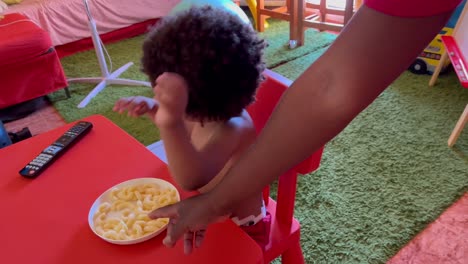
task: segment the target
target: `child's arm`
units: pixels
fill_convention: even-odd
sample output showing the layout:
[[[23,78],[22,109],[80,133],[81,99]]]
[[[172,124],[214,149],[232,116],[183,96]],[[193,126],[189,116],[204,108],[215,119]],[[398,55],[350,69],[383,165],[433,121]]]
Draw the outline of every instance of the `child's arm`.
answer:
[[[190,136],[183,122],[179,122],[170,126],[159,125],[161,138],[163,139],[169,166],[172,175],[178,184],[183,188],[187,190],[196,190],[208,184],[221,170],[230,159],[238,146],[240,138],[237,128],[229,129],[212,139],[209,144],[198,150],[194,147],[190,140]]]
[[[156,98],[160,103],[159,109],[156,115],[155,122],[159,128],[161,137],[164,143],[170,171],[176,182],[183,188],[187,190],[196,190],[205,185],[218,174],[237,149],[244,129],[234,123],[221,131],[215,135],[207,146],[200,150],[195,149],[191,141],[189,130],[184,120],[185,110],[188,98],[186,84],[182,77],[175,74],[165,73],[158,78],[155,90]]]
[[[129,116],[138,117],[146,113],[153,121],[158,108],[158,104],[155,99],[142,96],[133,96],[119,99],[115,104],[112,110],[121,114],[126,110]]]

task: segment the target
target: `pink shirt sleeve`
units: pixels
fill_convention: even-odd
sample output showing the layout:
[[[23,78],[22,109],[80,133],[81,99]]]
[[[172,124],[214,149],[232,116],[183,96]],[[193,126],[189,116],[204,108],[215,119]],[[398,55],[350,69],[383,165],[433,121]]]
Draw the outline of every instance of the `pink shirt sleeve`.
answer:
[[[369,7],[377,11],[390,15],[394,16],[407,17],[419,17],[430,16],[442,13],[449,11],[453,11],[462,0],[364,0],[364,4]]]

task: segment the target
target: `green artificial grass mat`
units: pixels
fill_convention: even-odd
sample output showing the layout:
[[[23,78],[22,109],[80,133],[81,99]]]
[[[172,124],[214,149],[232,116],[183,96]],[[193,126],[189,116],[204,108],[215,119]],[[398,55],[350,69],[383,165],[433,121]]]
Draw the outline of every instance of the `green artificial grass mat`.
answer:
[[[112,85],[108,86],[95,97],[91,101],[85,108],[77,108],[77,106],[96,85],[90,84],[70,83],[69,87],[71,94],[71,98],[65,99],[64,93],[60,91],[50,94],[49,98],[66,122],[71,122],[93,114],[99,114],[103,115],[111,120],[145,145],[151,144],[159,139],[159,133],[150,119],[145,116],[138,118],[133,118],[113,112],[112,108],[114,104],[119,98],[136,95],[141,95],[151,97],[153,96],[152,90],[148,87],[133,87],[118,85]],[[106,46],[106,48],[111,56],[113,67],[113,71],[128,62],[136,63],[119,77],[141,80],[146,80],[146,76],[139,71],[139,59],[141,55],[140,45],[144,37],[140,36],[138,37],[117,42]],[[67,77],[96,77],[100,76],[100,71],[98,62],[95,56],[94,49],[89,51],[82,52],[66,57],[61,60],[63,67]]]
[[[326,145],[320,169],[314,173],[299,177],[295,215],[302,224],[301,241],[306,263],[384,263],[455,201],[468,189],[468,132],[464,130],[453,150],[447,147],[447,140],[455,124],[468,101],[468,89],[463,89],[452,72],[441,76],[436,87],[428,88],[429,76],[416,75],[405,72],[338,136]],[[63,92],[53,94],[51,98],[61,115],[69,122],[97,113],[105,115],[145,145],[158,139],[157,128],[146,118],[135,119],[113,113],[111,109],[114,101],[123,96],[139,95],[152,96],[150,88],[136,87],[109,86],[92,100],[86,108],[80,109],[75,107],[94,86],[86,84],[71,84],[72,99],[63,100]],[[287,46],[289,32],[286,23],[269,20],[270,26],[263,34],[270,44],[265,55],[269,68],[291,79],[295,79],[316,59],[320,56],[334,39],[334,35],[307,30],[306,46],[290,51]],[[122,77],[145,80],[145,76],[139,72],[140,45],[143,38],[137,37],[106,46],[113,60],[114,69],[129,61],[134,61],[137,65],[132,67]],[[94,76],[100,72],[92,50],[67,57],[61,61],[68,77]]]
[[[335,39],[336,35],[324,32],[319,33],[319,32],[312,30],[305,30],[305,41],[306,45],[301,46],[291,50],[288,45],[289,41],[289,24],[285,22],[271,19],[269,20],[269,27],[263,32],[261,34],[266,40],[268,44],[265,55],[265,59],[268,68],[273,69],[278,66],[285,63],[301,57],[312,52],[328,47]]]
[[[455,124],[468,101],[468,90],[460,88],[455,74],[440,77],[440,82],[436,88],[428,88],[429,76],[416,76],[410,73],[405,73],[340,134],[326,145],[320,169],[313,174],[299,177],[295,215],[301,223],[301,241],[307,263],[384,263],[394,255],[416,235],[437,218],[442,212],[468,190],[468,132],[462,133],[454,150],[447,147],[447,140]]]

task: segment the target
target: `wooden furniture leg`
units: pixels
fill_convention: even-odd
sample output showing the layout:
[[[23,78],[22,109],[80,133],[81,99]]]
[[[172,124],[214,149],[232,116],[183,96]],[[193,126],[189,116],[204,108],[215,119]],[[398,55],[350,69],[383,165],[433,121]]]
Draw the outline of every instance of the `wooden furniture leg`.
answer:
[[[429,86],[434,86],[435,83],[443,67],[446,63],[446,62],[449,58],[448,57],[448,53],[445,51],[444,51],[435,70],[434,71],[431,78],[429,82]]]
[[[304,45],[305,41],[305,29],[304,24],[306,5],[306,1],[304,0],[297,0],[297,8],[298,6],[297,13],[297,19],[298,19],[297,23],[297,27],[296,29],[298,33],[298,46],[300,46]]]
[[[320,0],[320,5],[319,3],[320,7],[319,9],[320,11],[320,22],[324,23],[326,20],[326,16],[328,12],[327,11],[327,0]],[[322,31],[321,29],[320,31]]]
[[[289,0],[287,1],[289,16],[290,16],[289,20],[290,30],[290,40],[289,44],[290,48],[294,48],[298,45],[300,41],[299,36],[300,35],[299,31],[301,31],[301,28],[299,28],[299,21],[301,17],[300,16],[298,12],[299,11],[298,4],[301,1],[295,0]]]
[[[346,0],[345,10],[344,17],[344,22],[343,24],[344,26],[347,25],[347,24],[353,15],[354,13],[354,0]]]
[[[455,144],[458,138],[464,127],[468,121],[468,103],[464,110],[457,123],[448,140],[448,146],[451,147]]]
[[[259,32],[263,32],[265,27],[265,16],[261,14],[263,13],[260,11],[264,9],[264,0],[257,0],[257,13],[256,11],[257,19],[257,29]]]

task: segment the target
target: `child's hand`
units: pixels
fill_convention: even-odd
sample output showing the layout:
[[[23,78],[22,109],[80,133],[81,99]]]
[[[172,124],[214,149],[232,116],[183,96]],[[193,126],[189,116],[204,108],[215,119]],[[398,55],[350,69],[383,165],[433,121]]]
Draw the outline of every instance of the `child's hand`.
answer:
[[[155,123],[159,126],[170,125],[184,120],[185,113],[188,101],[188,88],[185,79],[181,76],[175,73],[168,73],[166,72],[159,76],[156,81],[156,85],[154,89],[155,98],[159,103],[159,108],[155,118]]]
[[[129,116],[137,117],[147,113],[153,120],[155,116],[158,109],[158,105],[156,101],[152,98],[145,97],[141,96],[135,96],[129,97],[119,99],[115,104],[112,110],[118,112],[121,114],[126,110]]]

